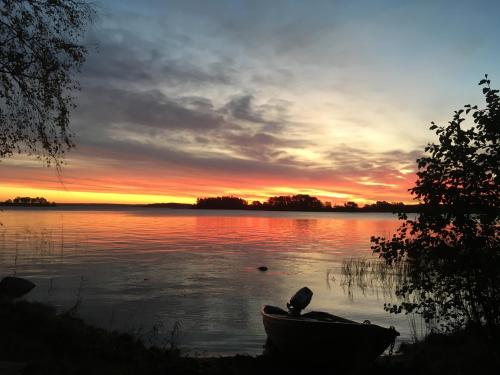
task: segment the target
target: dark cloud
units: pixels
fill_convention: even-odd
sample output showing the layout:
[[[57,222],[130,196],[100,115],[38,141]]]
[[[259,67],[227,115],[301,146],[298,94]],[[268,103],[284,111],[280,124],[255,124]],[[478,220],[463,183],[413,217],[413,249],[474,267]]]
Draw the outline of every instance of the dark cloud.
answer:
[[[119,167],[125,165],[131,170],[145,166],[154,167],[160,174],[172,168],[182,168],[186,170],[195,170],[218,175],[231,174],[259,175],[280,176],[295,176],[302,166],[298,162],[294,164],[282,163],[264,163],[260,161],[246,158],[232,157],[221,153],[199,151],[195,153],[185,151],[180,146],[176,147],[171,145],[163,147],[150,143],[143,143],[129,139],[125,140],[117,140],[104,139],[100,140],[87,141],[75,150],[75,156],[85,158],[91,157],[99,158],[101,163],[105,163],[109,165]]]
[[[187,56],[173,57],[180,52],[174,52],[175,40],[160,47],[123,29],[104,29],[100,33],[94,32],[89,38],[90,53],[82,71],[83,81],[100,81],[105,80],[109,82],[120,83],[129,86],[135,84],[146,84],[155,85],[162,83],[176,86],[187,85],[227,85],[232,83],[235,72],[226,58],[220,57],[221,61],[214,61],[210,62],[204,61],[197,64]],[[189,43],[189,39],[183,38],[182,45]]]
[[[190,108],[194,110],[207,111],[212,111],[214,110],[214,106],[211,100],[203,97],[197,96],[190,96],[188,97],[181,97],[177,99],[178,102],[184,106],[188,108]]]
[[[82,70],[82,81],[96,80],[100,81],[104,79],[108,81],[143,82],[149,82],[153,80],[153,66],[156,59],[157,59],[153,49],[147,50],[137,50],[136,44],[138,41],[136,36],[123,30],[106,30],[98,34],[94,32],[88,37],[89,54]],[[144,42],[138,45],[144,46]]]
[[[178,149],[179,143],[191,150],[202,150],[224,149],[231,152],[233,159],[255,160],[261,163],[281,159],[285,165],[298,161],[286,154],[281,148],[300,148],[306,146],[306,142],[289,139],[287,135],[289,103],[283,100],[271,100],[263,101],[248,93],[234,95],[235,91],[246,91],[239,88],[236,71],[231,60],[224,54],[198,59],[193,58],[196,54],[196,42],[187,35],[170,32],[162,37],[162,44],[117,26],[96,31],[89,36],[89,45],[98,45],[97,49],[92,51],[84,67],[82,79],[82,91],[74,117],[77,132],[82,146],[92,146],[95,153],[99,146],[95,140],[106,147],[106,154],[115,149],[119,151],[125,142],[128,151],[138,148],[132,153],[138,158],[143,144],[156,145],[160,138],[165,140],[165,148],[155,149],[154,155],[160,159],[174,159],[179,163],[181,157],[192,157]],[[232,85],[226,96],[218,94],[218,87]],[[215,95],[219,104],[215,104],[210,93]],[[175,159],[168,150],[175,150]],[[221,157],[232,161],[227,155]],[[197,90],[202,87],[207,90]]]
[[[290,139],[287,135],[285,122],[267,120],[280,114],[286,118],[285,110],[280,102],[267,103],[256,107],[248,100],[235,101],[234,97],[221,107],[217,109],[209,98],[198,96],[169,97],[158,90],[138,90],[113,87],[90,86],[85,88],[85,94],[79,99],[79,106],[74,116],[83,142],[97,138],[103,139],[108,138],[114,141],[118,138],[151,138],[152,144],[156,137],[179,140],[179,134],[183,134],[187,137],[183,140],[185,146],[211,146],[230,150],[236,156],[264,161],[268,161],[285,156],[280,148],[301,148],[308,145],[306,141]],[[107,147],[114,147],[111,142]]]
[[[192,130],[198,131],[218,128],[224,125],[224,118],[212,110],[212,105],[208,99],[187,103],[185,99],[177,101],[168,97],[158,90],[135,91],[108,87],[86,87],[85,94],[79,101],[79,107],[75,115],[87,127],[104,127],[116,124],[129,124],[138,126],[137,131],[143,126],[154,127],[159,129]]]
[[[185,83],[206,84],[221,84],[228,85],[232,83],[232,78],[228,71],[228,67],[219,62],[209,64],[203,67],[199,67],[188,62],[178,59],[180,60],[165,60],[158,76],[159,79],[165,79],[168,83],[181,84]]]
[[[267,161],[267,162],[283,158],[285,153],[281,148],[302,148],[307,146],[310,144],[305,141],[286,138],[282,135],[278,136],[262,132],[259,132],[254,134],[242,133],[227,133],[222,135],[222,142],[226,144],[237,153],[243,156],[262,161]]]
[[[234,118],[246,121],[257,123],[263,123],[267,122],[263,118],[261,112],[253,107],[252,103],[255,98],[251,95],[242,95],[233,98],[228,102],[224,108],[227,112],[231,114]]]
[[[281,131],[286,120],[286,105],[290,103],[282,101],[260,105],[255,105],[255,96],[248,94],[244,94],[230,98],[226,105],[222,108],[222,112],[230,114],[235,119],[255,124],[259,124],[264,126],[263,130],[269,132],[277,132]]]

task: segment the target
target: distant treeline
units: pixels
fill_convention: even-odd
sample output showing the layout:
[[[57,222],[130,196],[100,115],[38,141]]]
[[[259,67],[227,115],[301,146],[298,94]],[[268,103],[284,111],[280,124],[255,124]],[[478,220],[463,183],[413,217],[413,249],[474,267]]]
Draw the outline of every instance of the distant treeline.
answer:
[[[45,198],[41,197],[31,198],[33,197],[17,197],[13,199],[9,199],[4,202],[0,203],[0,205],[9,206],[56,206],[56,203],[47,201]]]
[[[254,201],[250,203],[241,198],[233,196],[227,196],[203,198],[198,198],[196,203],[192,208],[203,209],[221,209],[244,210],[265,210],[288,211],[316,211],[339,212],[419,212],[420,205],[405,205],[401,202],[394,202],[378,201],[372,204],[367,204],[361,207],[356,202],[347,202],[341,205],[334,205],[330,202],[321,202],[318,198],[303,194],[298,195],[270,197],[266,202]]]

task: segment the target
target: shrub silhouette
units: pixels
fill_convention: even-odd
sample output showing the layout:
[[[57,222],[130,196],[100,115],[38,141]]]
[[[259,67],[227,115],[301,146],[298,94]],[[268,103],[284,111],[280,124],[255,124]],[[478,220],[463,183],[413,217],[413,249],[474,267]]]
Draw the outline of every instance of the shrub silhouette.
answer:
[[[425,148],[426,155],[418,160],[418,179],[411,192],[424,206],[421,212],[415,219],[408,219],[406,215],[400,214],[403,223],[392,238],[372,237],[372,250],[377,253],[389,264],[408,262],[411,276],[399,286],[397,293],[402,299],[401,303],[384,306],[391,312],[415,312],[422,315],[426,321],[434,321],[438,330],[453,331],[466,326],[475,325],[500,326],[500,297],[499,190],[500,176],[499,163],[500,107],[499,91],[492,89],[487,76],[479,83],[483,88],[486,104],[484,109],[469,105],[455,112],[451,121],[442,127],[432,123],[431,129],[437,134],[439,142],[430,144]]]

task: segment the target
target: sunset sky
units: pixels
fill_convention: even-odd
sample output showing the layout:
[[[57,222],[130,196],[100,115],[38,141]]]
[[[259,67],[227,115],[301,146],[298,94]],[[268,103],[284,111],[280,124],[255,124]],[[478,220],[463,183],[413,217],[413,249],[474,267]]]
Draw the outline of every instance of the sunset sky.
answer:
[[[61,176],[32,158],[16,157],[0,161],[0,201],[20,195],[41,196],[56,202],[99,202],[122,203],[193,202],[199,197],[231,194],[262,201],[273,195],[306,193],[337,204],[351,200],[363,203],[378,200],[411,202],[407,189],[415,182],[415,160],[427,142],[434,140],[428,128],[430,121],[448,122],[454,110],[465,104],[483,104],[478,81],[488,72],[493,86],[500,87],[500,1],[185,1],[103,1],[97,2],[99,18],[86,38],[91,52],[79,78],[82,86],[71,121],[77,147],[68,154]]]

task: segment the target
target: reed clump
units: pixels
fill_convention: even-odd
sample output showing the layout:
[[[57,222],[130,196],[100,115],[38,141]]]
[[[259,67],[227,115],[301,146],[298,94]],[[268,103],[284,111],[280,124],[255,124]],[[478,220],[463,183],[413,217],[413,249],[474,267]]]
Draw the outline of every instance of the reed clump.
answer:
[[[341,265],[341,277],[340,284],[351,298],[353,298],[355,289],[365,294],[370,290],[375,293],[381,292],[384,297],[390,298],[394,296],[399,286],[407,280],[409,276],[409,267],[407,263],[401,262],[397,264],[389,265],[385,262],[379,259],[362,257],[353,257],[344,259]]]

